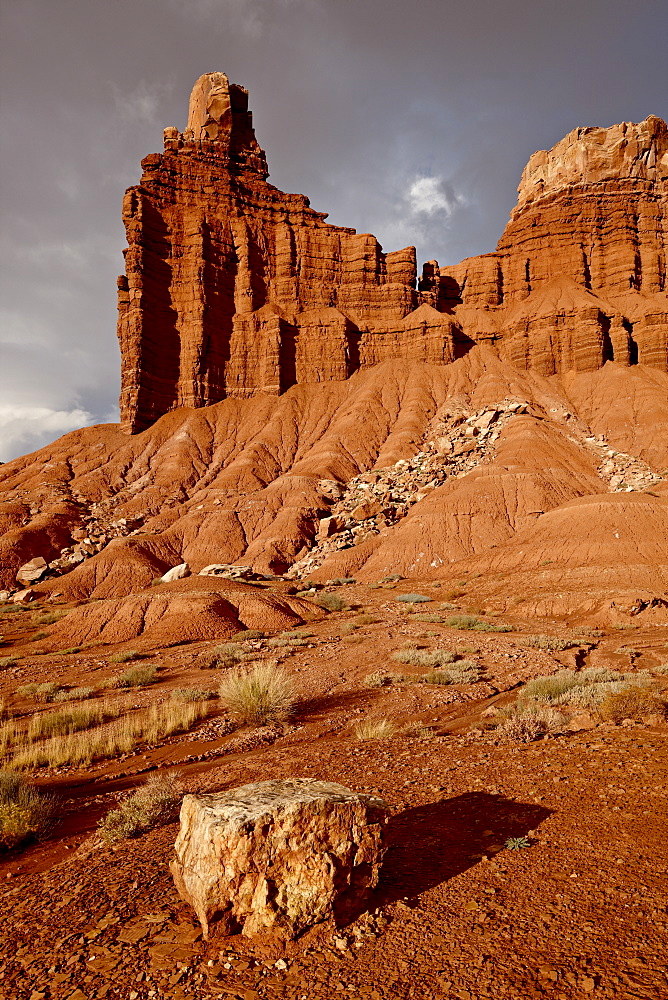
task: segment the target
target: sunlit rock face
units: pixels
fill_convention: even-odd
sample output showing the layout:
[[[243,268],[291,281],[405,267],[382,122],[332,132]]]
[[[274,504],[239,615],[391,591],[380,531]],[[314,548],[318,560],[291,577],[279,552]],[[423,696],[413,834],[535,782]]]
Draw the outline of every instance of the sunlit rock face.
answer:
[[[441,270],[436,260],[425,263],[419,282],[414,247],[385,253],[374,236],[328,224],[303,195],[283,193],[269,183],[266,158],[255,137],[246,91],[218,72],[202,75],[191,93],[187,129],[165,128],[164,152],[145,157],[141,183],[127,190],[122,211],[127,234],[126,273],[119,280],[119,335],[122,359],[121,417],[126,430],[139,431],[178,406],[203,407],[231,396],[279,395],[295,384],[345,380],[355,372],[392,359],[448,364],[484,340],[519,366],[547,373],[594,370],[610,360],[667,369],[666,224],[668,133],[660,118],[603,129],[576,129],[551,150],[533,154],[523,174],[517,206],[496,251]]]

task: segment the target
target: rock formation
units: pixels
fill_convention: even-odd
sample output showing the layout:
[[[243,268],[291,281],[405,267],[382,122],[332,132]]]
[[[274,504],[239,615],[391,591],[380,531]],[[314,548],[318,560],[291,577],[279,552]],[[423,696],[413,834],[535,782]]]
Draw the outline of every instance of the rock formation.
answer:
[[[178,406],[204,407],[228,397],[283,393],[293,384],[346,379],[356,371],[393,358],[448,364],[480,341],[492,342],[516,365],[546,373],[594,370],[609,360],[668,370],[666,272],[668,130],[659,118],[602,129],[576,129],[549,152],[534,153],[522,177],[518,203],[496,252],[441,270],[435,260],[426,263],[418,283],[414,247],[386,254],[372,235],[325,223],[326,215],[311,209],[306,196],[282,193],[267,182],[267,158],[255,139],[247,92],[220,73],[208,73],[199,78],[191,95],[187,130],[165,129],[164,152],[144,158],[142,182],[126,192],[123,214],[127,234],[126,275],[119,279],[119,336],[122,359],[121,415],[125,428],[137,432]]]
[[[301,779],[259,782],[221,793],[185,796],[181,812],[181,827],[175,846],[176,857],[170,866],[179,893],[195,910],[207,937],[211,921],[219,920],[229,934],[241,928],[247,937],[272,929],[292,938],[328,917],[350,915],[376,884],[384,852],[382,836],[387,807],[381,799],[352,792],[339,784]]]

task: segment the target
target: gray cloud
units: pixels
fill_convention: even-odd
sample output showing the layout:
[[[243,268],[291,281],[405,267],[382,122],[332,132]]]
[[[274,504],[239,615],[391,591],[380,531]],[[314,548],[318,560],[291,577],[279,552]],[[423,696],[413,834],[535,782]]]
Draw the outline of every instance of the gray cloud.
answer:
[[[168,0],[7,0],[3,9],[0,135],[4,150],[0,395],[0,450],[4,458],[38,445],[78,422],[107,419],[117,403],[119,359],[115,336],[115,284],[125,243],[119,212],[124,188],[139,179],[141,157],[160,148],[164,125],[185,126],[189,90],[200,73],[219,68],[248,88],[259,141],[267,151],[272,180],[278,187],[307,194],[315,208],[330,212],[330,221],[375,233],[387,251],[415,242],[420,261],[435,257],[443,264],[493,249],[505,225],[523,165],[535,149],[549,147],[577,125],[605,125],[667,113],[665,44],[668,10],[664,0],[562,0],[558,5],[525,0],[472,0],[466,5],[444,0],[256,0]]]

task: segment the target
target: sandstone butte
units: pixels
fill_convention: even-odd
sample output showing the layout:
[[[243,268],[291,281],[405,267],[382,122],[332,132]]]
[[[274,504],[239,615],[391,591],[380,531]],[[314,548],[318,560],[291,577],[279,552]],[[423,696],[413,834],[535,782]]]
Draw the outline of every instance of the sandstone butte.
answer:
[[[85,428],[1,468],[0,587],[51,599],[128,598],[127,621],[146,620],[139,594],[156,578],[185,563],[193,576],[160,585],[179,592],[197,589],[203,614],[209,615],[209,589],[196,574],[208,564],[244,563],[257,573],[326,579],[351,575],[370,581],[390,572],[435,579],[462,571],[483,573],[481,586],[502,611],[519,597],[540,614],[663,601],[668,583],[668,302],[666,287],[668,129],[659,117],[602,128],[577,128],[550,150],[534,153],[523,173],[516,207],[495,251],[446,269],[427,261],[418,278],[414,248],[385,253],[372,235],[328,224],[303,195],[285,194],[269,184],[266,158],[255,137],[246,91],[219,73],[207,73],[194,84],[185,131],[165,128],[163,152],[145,157],[141,182],[125,194],[126,274],[119,279],[119,334],[122,362],[121,424]],[[96,611],[95,628],[105,629],[103,610]]]

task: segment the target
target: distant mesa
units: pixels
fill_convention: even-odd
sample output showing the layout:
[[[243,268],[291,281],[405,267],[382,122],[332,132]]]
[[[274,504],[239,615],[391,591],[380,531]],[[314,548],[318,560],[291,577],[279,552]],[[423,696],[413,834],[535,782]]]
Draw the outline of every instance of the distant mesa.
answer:
[[[218,72],[200,76],[191,93],[187,129],[165,128],[163,153],[145,157],[141,182],[127,191],[122,212],[127,234],[126,274],[119,278],[119,336],[122,359],[121,418],[125,429],[137,433],[176,407],[203,407],[230,397],[282,394],[293,385],[345,380],[357,371],[394,359],[448,365],[482,341],[519,368],[544,374],[597,370],[610,359],[625,365],[642,364],[668,372],[667,219],[668,131],[663,120],[651,116],[641,123],[576,129],[551,150],[534,153],[523,173],[518,201],[496,251],[445,269],[427,261],[419,278],[414,247],[385,253],[374,236],[328,224],[303,195],[283,193],[269,183],[266,156],[255,138],[247,91]]]

